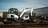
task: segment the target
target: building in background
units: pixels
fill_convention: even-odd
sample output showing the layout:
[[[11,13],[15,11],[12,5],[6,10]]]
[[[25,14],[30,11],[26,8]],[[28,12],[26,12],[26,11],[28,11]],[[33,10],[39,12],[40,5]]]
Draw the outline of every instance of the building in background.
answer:
[[[9,12],[6,12],[0,11],[0,18],[6,18],[8,13]]]
[[[40,15],[46,16],[44,15],[48,16],[48,7],[44,7],[42,8],[38,8],[33,10],[33,13],[35,13],[35,16],[42,16]]]
[[[8,12],[3,11],[5,12],[1,11],[0,11],[0,22],[3,22],[5,18],[6,20],[7,18],[7,16]]]

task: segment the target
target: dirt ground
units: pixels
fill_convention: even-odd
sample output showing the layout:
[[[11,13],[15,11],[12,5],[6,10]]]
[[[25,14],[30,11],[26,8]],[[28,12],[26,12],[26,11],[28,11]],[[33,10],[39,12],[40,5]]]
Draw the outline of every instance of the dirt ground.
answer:
[[[21,25],[9,24],[10,25],[4,24],[5,25],[1,24],[0,23],[0,28],[48,28],[48,27],[47,23],[45,26],[44,24],[42,25],[38,24],[40,25],[35,24],[29,25]]]

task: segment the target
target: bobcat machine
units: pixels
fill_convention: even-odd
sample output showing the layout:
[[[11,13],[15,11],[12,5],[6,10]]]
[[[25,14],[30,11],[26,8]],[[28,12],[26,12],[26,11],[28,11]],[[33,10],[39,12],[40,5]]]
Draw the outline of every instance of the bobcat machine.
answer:
[[[33,8],[28,8],[22,9],[24,10],[20,13],[22,14],[17,14],[19,13],[18,10],[19,9],[12,8],[10,9],[9,10],[9,14],[7,14],[7,20],[9,21],[13,21],[17,23],[20,22],[20,23],[23,22],[27,22],[25,21],[30,22],[27,20],[32,20],[30,19],[32,16]]]

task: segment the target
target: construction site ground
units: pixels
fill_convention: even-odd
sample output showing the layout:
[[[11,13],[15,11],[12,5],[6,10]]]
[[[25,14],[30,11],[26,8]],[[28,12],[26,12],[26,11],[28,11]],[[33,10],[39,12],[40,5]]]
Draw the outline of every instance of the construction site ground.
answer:
[[[48,24],[25,24],[21,25],[15,24],[0,24],[0,28],[48,28]]]
[[[18,24],[14,24],[16,23],[12,24],[3,24],[3,22],[0,22],[0,28],[48,28],[48,21],[43,21],[42,19],[42,22],[40,24],[36,23],[37,24],[33,23],[25,23],[19,24],[21,23]]]

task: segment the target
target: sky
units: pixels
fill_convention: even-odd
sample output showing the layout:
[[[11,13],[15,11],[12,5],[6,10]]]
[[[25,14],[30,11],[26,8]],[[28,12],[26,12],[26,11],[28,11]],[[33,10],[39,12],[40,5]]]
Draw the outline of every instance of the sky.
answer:
[[[13,8],[17,8],[19,10],[23,10],[25,8],[34,8],[32,9],[44,7],[48,6],[48,0],[0,0],[0,11],[8,11],[8,9]]]

